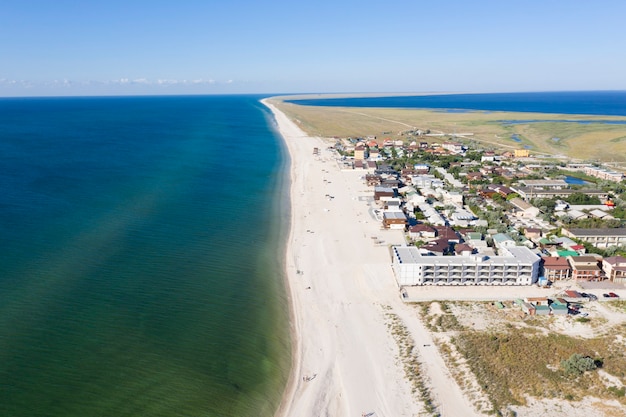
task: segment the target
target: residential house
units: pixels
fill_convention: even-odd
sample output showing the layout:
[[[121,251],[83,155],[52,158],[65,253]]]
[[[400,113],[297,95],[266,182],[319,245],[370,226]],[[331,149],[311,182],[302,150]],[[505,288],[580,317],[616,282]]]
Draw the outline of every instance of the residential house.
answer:
[[[389,229],[395,229],[404,230],[408,222],[405,214],[401,211],[392,210],[383,211],[383,224],[384,228]]]
[[[515,247],[516,246],[516,242],[508,235],[503,233],[496,233],[492,238],[494,242],[494,244],[498,249],[505,248]]]
[[[509,202],[515,207],[516,211],[516,216],[522,218],[528,218],[530,219],[538,217],[541,211],[536,207],[518,197],[512,198]]]
[[[542,234],[542,229],[538,228],[531,228],[529,227],[524,229],[524,235],[529,239],[533,241],[538,242],[540,238],[541,240]]]
[[[443,238],[439,238],[435,240],[427,243],[420,248],[425,250],[432,254],[437,256],[441,256],[446,255],[452,251],[452,247],[451,242],[447,239]]]
[[[420,223],[409,227],[409,232],[408,230],[409,237],[415,240],[434,239],[437,235],[437,231],[432,227],[422,223]]]
[[[597,258],[593,256],[568,256],[567,258],[572,269],[572,278],[577,281],[597,281],[601,279],[602,270],[599,266],[599,262]]]
[[[381,184],[382,184],[382,178],[380,175],[372,174],[366,174],[365,179],[367,185],[370,186],[377,186]]]
[[[626,257],[620,256],[614,256],[602,259],[602,268],[606,276],[609,280],[613,282],[622,284],[626,284]]]
[[[571,272],[572,270],[567,258],[561,257],[544,256],[540,259],[542,259],[543,276],[550,281],[554,282],[556,281],[567,280],[571,278]]]
[[[458,244],[461,240],[461,235],[452,228],[448,226],[434,226],[434,228],[437,232],[437,238],[443,238],[447,240]]]
[[[378,201],[383,197],[396,197],[396,191],[394,188],[379,186],[375,186],[374,193],[374,198],[377,202]]]
[[[471,246],[469,244],[463,243],[459,243],[454,246],[454,251],[457,255],[461,256],[465,255],[466,256],[474,253],[475,249]]]
[[[358,143],[355,147],[354,153],[354,157],[355,161],[362,161],[367,158],[366,157],[366,149],[363,143]]]

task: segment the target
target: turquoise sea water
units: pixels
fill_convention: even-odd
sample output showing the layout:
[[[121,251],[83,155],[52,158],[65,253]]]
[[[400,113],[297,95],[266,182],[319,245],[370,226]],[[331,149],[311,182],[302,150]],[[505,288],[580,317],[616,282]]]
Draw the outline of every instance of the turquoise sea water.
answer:
[[[288,210],[285,178],[287,158],[280,137],[274,132],[271,115],[256,96],[0,99],[0,384],[0,416],[270,416],[278,405],[290,366],[287,301],[283,283],[283,246]]]

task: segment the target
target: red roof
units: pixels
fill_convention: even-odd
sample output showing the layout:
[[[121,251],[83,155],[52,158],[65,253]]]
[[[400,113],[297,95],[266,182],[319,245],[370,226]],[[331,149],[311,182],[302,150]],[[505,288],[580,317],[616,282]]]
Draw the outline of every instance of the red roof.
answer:
[[[569,262],[568,262],[567,258],[563,257],[552,257],[544,256],[546,257],[542,257],[542,259],[544,263],[544,268],[553,269],[557,269],[570,268]]]

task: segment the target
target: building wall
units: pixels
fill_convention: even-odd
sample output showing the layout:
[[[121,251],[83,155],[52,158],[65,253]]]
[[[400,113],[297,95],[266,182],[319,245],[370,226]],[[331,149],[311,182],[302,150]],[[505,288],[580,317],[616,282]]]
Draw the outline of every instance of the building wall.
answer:
[[[477,257],[469,257],[459,256],[453,257],[421,256],[416,248],[406,248],[412,251],[412,257],[414,261],[408,261],[400,256],[394,247],[392,251],[393,267],[399,286],[434,285],[531,285],[538,279],[539,260],[525,262],[517,258],[497,257],[487,261],[476,261]],[[443,262],[439,262],[443,258],[450,258]]]

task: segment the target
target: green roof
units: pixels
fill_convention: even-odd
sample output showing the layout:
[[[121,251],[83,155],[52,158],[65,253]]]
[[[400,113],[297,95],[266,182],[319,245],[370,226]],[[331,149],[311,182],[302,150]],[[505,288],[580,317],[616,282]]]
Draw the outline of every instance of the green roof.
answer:
[[[575,251],[567,250],[558,250],[557,253],[559,257],[575,256],[579,256],[579,253]]]

